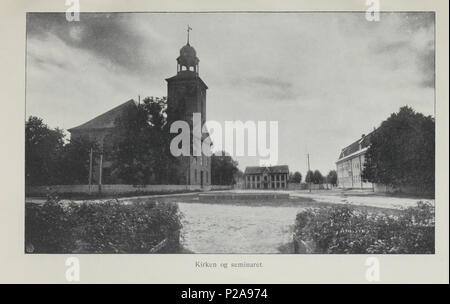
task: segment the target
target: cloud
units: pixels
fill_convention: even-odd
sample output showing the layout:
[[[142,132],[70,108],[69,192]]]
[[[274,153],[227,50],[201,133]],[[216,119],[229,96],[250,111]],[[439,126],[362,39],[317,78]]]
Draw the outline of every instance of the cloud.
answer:
[[[268,101],[272,102],[273,100],[280,101],[290,100],[295,97],[293,90],[293,83],[272,77],[264,76],[250,76],[248,77],[244,76],[237,78],[233,78],[229,83],[234,87],[241,87],[239,88],[250,90],[255,98],[256,96],[255,102]]]
[[[36,38],[45,39],[47,35],[51,34],[57,37],[70,47],[88,51],[100,60],[107,61],[128,73],[138,73],[159,67],[159,63],[146,53],[150,43],[150,48],[157,50],[157,43],[153,41],[151,36],[143,37],[140,32],[131,27],[133,15],[124,13],[82,13],[79,22],[68,22],[64,13],[27,13],[27,34],[31,39]]]
[[[51,126],[70,128],[138,95],[145,96],[164,96],[167,92],[165,79],[176,74],[176,59],[180,49],[186,42],[186,24],[192,25],[191,41],[200,59],[200,75],[209,87],[207,95],[207,119],[222,122],[226,120],[262,120],[279,122],[279,162],[304,173],[306,169],[306,152],[310,153],[312,166],[325,173],[332,168],[341,149],[377,126],[393,112],[406,104],[427,115],[434,114],[434,13],[382,13],[380,22],[367,22],[363,13],[304,13],[117,13],[112,14],[82,13],[80,22],[66,22],[64,13],[28,13],[27,18],[27,115],[39,115]],[[258,158],[238,158],[242,167],[258,164]]]

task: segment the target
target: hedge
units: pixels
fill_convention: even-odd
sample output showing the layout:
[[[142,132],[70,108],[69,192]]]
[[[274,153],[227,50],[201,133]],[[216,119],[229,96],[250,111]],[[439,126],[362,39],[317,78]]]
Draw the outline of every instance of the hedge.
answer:
[[[152,202],[125,203],[112,200],[104,202],[88,202],[78,203],[49,200],[42,205],[26,204],[25,233],[26,251],[34,253],[173,253],[180,251],[180,232],[181,228],[180,213],[176,204]]]
[[[395,214],[383,212],[373,212],[361,211],[350,206],[327,207],[316,209],[309,209],[297,214],[294,231],[294,247],[298,253],[355,254],[433,254],[435,250],[435,209],[431,203],[418,202],[416,206],[407,208]]]

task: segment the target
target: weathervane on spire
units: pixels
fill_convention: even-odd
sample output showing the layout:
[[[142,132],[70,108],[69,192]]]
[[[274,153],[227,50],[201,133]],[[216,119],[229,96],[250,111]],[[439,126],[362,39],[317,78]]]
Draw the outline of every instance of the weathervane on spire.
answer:
[[[189,33],[192,29],[188,24],[187,29],[187,43],[189,46]]]

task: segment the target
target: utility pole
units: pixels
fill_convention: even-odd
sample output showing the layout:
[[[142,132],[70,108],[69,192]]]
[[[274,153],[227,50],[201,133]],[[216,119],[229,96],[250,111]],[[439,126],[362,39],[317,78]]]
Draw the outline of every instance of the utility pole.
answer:
[[[91,192],[92,175],[92,164],[93,154],[93,150],[91,147],[90,151],[89,162],[89,176],[88,180],[89,184],[89,195]]]
[[[309,152],[307,155],[307,160],[308,168],[307,177],[310,171],[310,165]],[[309,184],[309,192],[311,192],[311,176],[310,176],[308,184]]]
[[[99,169],[99,193],[101,193],[102,181],[102,174],[103,158],[103,153],[100,154]]]

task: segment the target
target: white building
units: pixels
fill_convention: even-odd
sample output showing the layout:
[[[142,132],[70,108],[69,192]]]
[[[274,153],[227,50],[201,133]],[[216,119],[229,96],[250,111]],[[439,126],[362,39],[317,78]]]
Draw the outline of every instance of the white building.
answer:
[[[288,181],[289,169],[287,165],[280,165],[282,166],[262,167],[246,167],[244,175],[244,185],[246,189],[288,189]]]
[[[343,148],[336,163],[337,168],[338,184],[338,188],[366,189],[373,189],[373,184],[369,182],[364,182],[362,178],[362,173],[365,160],[365,154],[370,145],[370,138],[372,133],[366,135],[362,135],[362,137],[348,146]]]

